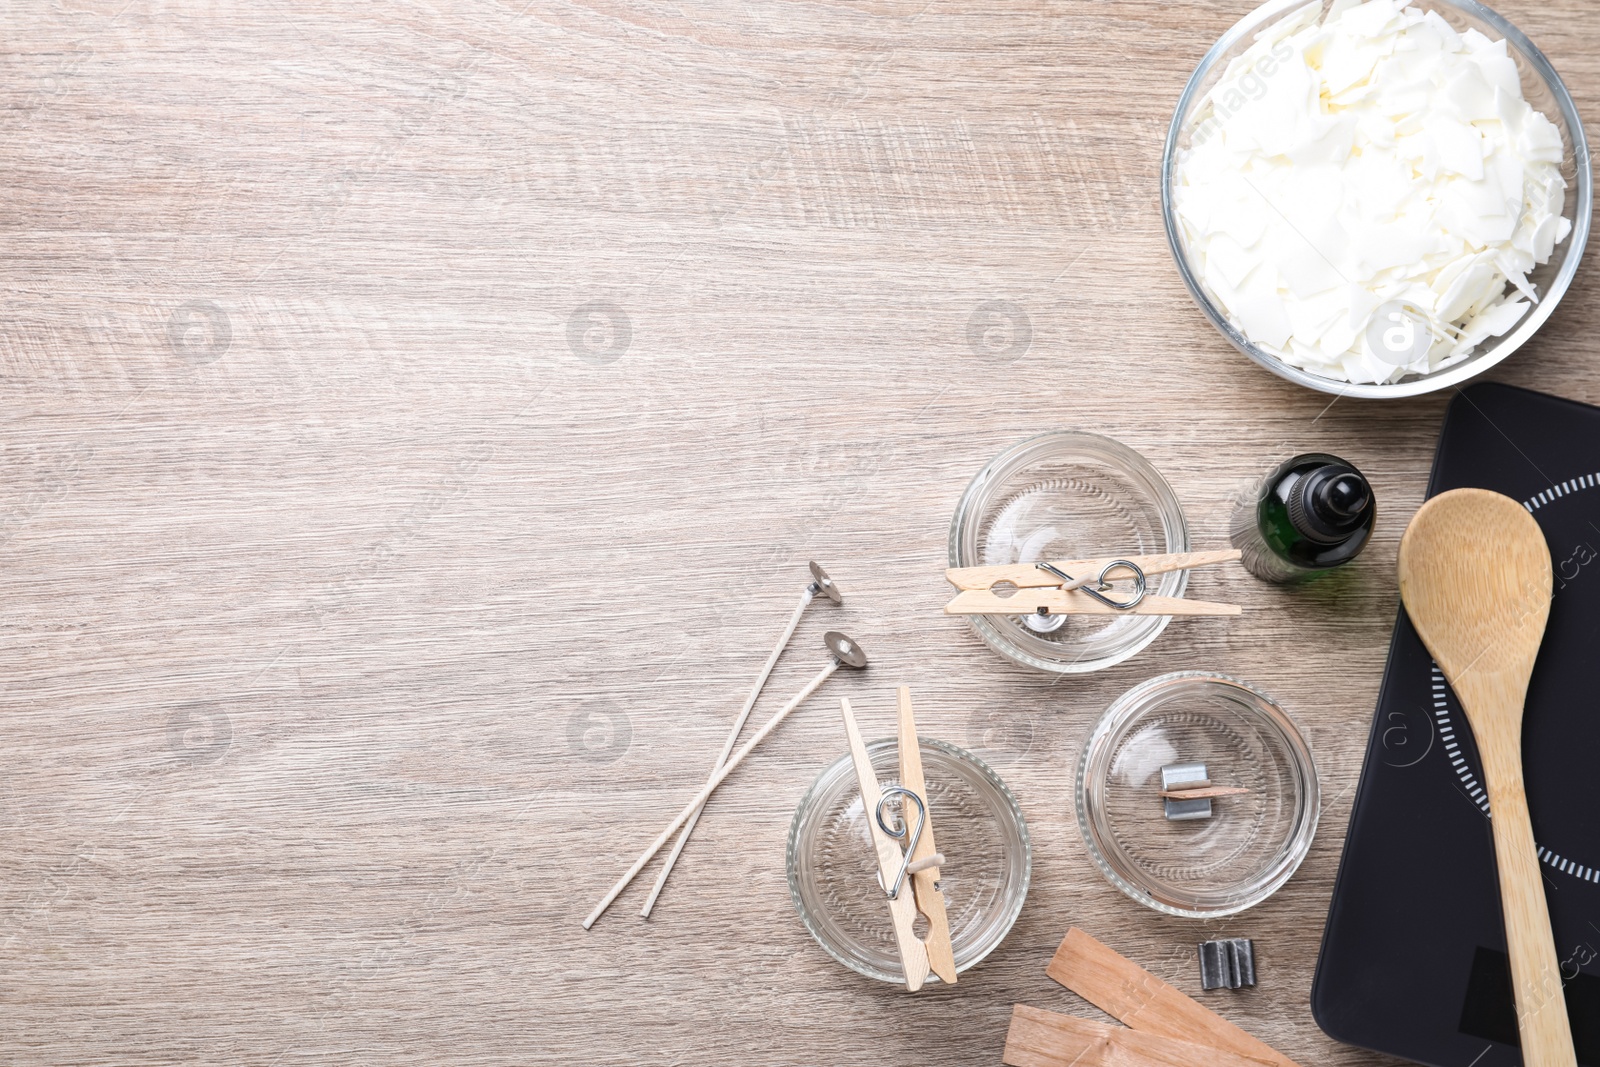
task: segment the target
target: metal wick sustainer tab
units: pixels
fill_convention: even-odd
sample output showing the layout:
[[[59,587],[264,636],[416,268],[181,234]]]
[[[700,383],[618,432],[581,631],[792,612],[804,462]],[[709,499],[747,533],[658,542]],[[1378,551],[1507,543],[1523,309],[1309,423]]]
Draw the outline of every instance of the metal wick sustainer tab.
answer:
[[[1180,791],[1185,787],[1202,787],[1210,784],[1206,764],[1198,763],[1167,764],[1161,770],[1163,792]],[[1176,799],[1168,797],[1164,801],[1166,819],[1174,821],[1209,819],[1212,814],[1212,802],[1210,798],[1190,799]]]

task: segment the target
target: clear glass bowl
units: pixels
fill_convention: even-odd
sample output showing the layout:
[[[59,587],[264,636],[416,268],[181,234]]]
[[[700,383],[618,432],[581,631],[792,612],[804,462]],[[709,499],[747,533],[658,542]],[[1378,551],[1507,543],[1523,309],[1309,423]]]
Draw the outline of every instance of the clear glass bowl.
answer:
[[[990,954],[1010,931],[1024,903],[1031,878],[1031,844],[1017,799],[994,772],[974,755],[937,740],[921,739],[921,750],[936,846],[948,859],[940,872],[957,972],[963,972]],[[848,754],[822,772],[797,808],[788,839],[787,870],[791,896],[804,924],[829,955],[856,972],[883,982],[904,983],[904,974],[894,942],[887,902],[876,880],[877,864],[852,762]],[[867,751],[882,786],[898,784],[898,745],[893,739],[870,742]]]
[[[1315,765],[1301,733],[1283,709],[1258,690],[1226,676],[1181,671],[1149,680],[1120,697],[1093,728],[1080,756],[1075,795],[1076,816],[1089,854],[1111,883],[1133,899],[1163,913],[1192,918],[1213,918],[1238,913],[1266,899],[1289,879],[1307,854],[1317,825],[1320,803]],[[1203,762],[1214,785],[1246,787],[1249,794],[1214,799],[1211,818],[1169,821],[1160,793],[1164,765]]]
[[[1587,141],[1576,106],[1559,76],[1541,51],[1509,21],[1475,0],[1417,0],[1415,7],[1436,11],[1459,31],[1474,27],[1492,39],[1505,39],[1521,77],[1524,97],[1561,130],[1566,150],[1561,171],[1569,186],[1563,215],[1574,224],[1568,238],[1557,247],[1550,261],[1528,274],[1541,299],[1516,328],[1501,337],[1486,339],[1468,359],[1434,371],[1385,384],[1347,383],[1294,367],[1252,343],[1227,317],[1190,264],[1175,213],[1172,193],[1179,154],[1189,146],[1203,99],[1227,69],[1229,62],[1249,47],[1259,31],[1306,6],[1305,0],[1271,0],[1244,17],[1221,37],[1200,62],[1180,98],[1167,137],[1162,166],[1162,209],[1169,244],[1185,284],[1208,319],[1238,350],[1271,372],[1314,390],[1346,396],[1385,398],[1412,396],[1460,384],[1492,368],[1527,342],[1551,316],[1578,270],[1589,233],[1593,201],[1592,167]],[[1325,10],[1334,0],[1321,0]]]
[[[1190,551],[1189,535],[1181,507],[1170,486],[1143,457],[1119,442],[1087,432],[1057,431],[1030,438],[1007,450],[978,473],[961,497],[950,527],[949,566],[985,566]],[[968,616],[971,625],[988,645],[1018,664],[1056,673],[1085,673],[1122,663],[1152,642],[1169,623],[1169,617],[1144,615],[1055,615],[1044,621],[1032,616]],[[1186,571],[1151,577],[1149,593],[1166,597],[1181,597],[1189,579]]]

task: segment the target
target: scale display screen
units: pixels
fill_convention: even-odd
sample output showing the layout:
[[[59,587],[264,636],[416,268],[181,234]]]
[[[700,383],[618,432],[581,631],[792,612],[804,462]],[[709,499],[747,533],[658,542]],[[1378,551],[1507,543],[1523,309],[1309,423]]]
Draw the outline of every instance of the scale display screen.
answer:
[[[1320,1027],[1335,1039],[1435,1067],[1508,1067],[1521,1063],[1486,796],[1471,733],[1462,710],[1402,610],[1394,634],[1313,985],[1312,1008]],[[1600,409],[1499,384],[1478,384],[1461,391],[1448,409],[1428,490],[1429,496],[1460,487],[1490,488],[1522,502],[1540,523],[1551,549],[1555,581],[1549,625],[1529,689],[1522,748],[1527,792],[1579,1063],[1600,1067],[1600,804],[1594,789],[1600,778],[1600,549]]]

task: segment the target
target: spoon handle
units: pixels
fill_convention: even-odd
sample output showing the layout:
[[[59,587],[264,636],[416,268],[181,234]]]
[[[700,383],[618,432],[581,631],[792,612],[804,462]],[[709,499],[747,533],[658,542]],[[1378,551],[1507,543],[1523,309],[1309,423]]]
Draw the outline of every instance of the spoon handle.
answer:
[[[1522,778],[1520,752],[1508,743],[1486,746],[1482,750],[1504,919],[1517,1011],[1524,1067],[1577,1067],[1563,990],[1563,986]]]

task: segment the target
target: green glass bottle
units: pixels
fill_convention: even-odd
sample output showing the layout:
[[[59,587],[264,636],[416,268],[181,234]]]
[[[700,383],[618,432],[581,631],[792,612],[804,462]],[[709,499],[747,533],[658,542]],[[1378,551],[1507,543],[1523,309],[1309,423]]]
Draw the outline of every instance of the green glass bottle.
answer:
[[[1327,453],[1301,454],[1277,466],[1260,484],[1259,488],[1240,502],[1233,515],[1230,532],[1233,546],[1243,551],[1243,564],[1256,576],[1269,582],[1288,583],[1335,568],[1355,558],[1369,541],[1377,510],[1371,485],[1355,466]]]

